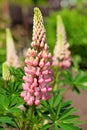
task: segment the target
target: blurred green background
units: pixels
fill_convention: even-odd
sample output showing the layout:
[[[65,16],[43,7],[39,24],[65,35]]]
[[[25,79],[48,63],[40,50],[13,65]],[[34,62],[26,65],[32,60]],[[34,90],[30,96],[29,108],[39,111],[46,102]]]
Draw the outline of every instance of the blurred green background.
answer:
[[[75,60],[79,59],[74,57],[80,57],[80,67],[84,69],[85,68],[87,68],[87,9],[86,11],[87,5],[87,1],[85,0],[0,0],[0,70],[1,68],[1,64],[5,61],[6,57],[6,47],[5,30],[8,26],[11,29],[12,35],[16,46],[17,52],[20,58],[22,59],[25,55],[26,49],[30,46],[32,33],[33,12],[33,10],[34,6],[38,6],[41,10],[44,17],[46,30],[47,32],[47,41],[50,47],[50,50],[53,54],[53,50],[56,42],[56,18],[59,13],[62,16],[64,23],[66,31],[67,37],[67,39],[70,44],[70,48],[72,53],[72,58],[73,56]]]

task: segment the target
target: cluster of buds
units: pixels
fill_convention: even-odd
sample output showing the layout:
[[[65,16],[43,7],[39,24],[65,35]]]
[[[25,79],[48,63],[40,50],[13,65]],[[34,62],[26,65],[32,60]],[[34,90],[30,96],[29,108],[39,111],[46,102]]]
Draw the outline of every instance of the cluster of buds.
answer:
[[[54,49],[53,60],[53,65],[55,66],[59,66],[61,68],[69,68],[71,64],[71,61],[69,48],[69,44],[66,39],[66,35],[64,26],[62,20],[61,16],[58,15],[57,18],[57,39],[56,44]]]
[[[21,97],[24,98],[25,102],[29,105],[31,106],[35,104],[35,105],[39,105],[40,104],[40,100],[48,100],[51,96],[49,92],[53,91],[52,90],[52,87],[50,83],[51,83],[52,79],[52,71],[50,67],[52,63],[51,62],[51,55],[48,50],[48,46],[46,42],[46,31],[44,27],[42,14],[38,8],[35,8],[34,11],[33,28],[33,34],[31,46],[31,50],[30,47],[27,52],[25,62],[26,66],[24,68],[25,72],[25,76],[23,77],[24,83],[22,85],[23,90],[25,90],[21,93]]]
[[[18,56],[17,56],[15,47],[14,42],[12,38],[12,36],[10,30],[11,29],[6,29],[6,42],[7,54],[6,63],[10,66],[16,67],[14,68],[20,67],[20,64]]]
[[[11,80],[10,79],[10,74],[9,67],[5,61],[2,65],[2,76],[5,81]]]

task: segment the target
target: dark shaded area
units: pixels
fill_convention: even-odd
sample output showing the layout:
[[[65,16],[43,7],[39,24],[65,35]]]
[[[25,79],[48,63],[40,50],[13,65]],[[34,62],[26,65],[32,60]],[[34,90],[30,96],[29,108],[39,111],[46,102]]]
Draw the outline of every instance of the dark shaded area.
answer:
[[[17,25],[18,24],[22,25],[23,23],[22,19],[23,20],[22,8],[18,5],[9,4],[9,11],[11,19],[11,26]]]

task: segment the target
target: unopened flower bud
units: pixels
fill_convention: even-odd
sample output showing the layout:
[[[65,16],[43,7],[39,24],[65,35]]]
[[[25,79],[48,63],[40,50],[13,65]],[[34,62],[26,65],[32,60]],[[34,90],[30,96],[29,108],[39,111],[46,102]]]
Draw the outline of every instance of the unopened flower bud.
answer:
[[[2,64],[2,75],[3,79],[7,81],[10,80],[11,77],[9,67],[6,62]]]

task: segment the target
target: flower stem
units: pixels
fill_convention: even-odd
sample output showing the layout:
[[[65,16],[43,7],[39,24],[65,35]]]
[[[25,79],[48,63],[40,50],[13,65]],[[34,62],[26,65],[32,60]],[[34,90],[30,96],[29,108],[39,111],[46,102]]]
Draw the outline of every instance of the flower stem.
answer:
[[[33,119],[34,113],[35,105],[34,105],[30,107],[29,112],[29,122],[31,123]],[[30,128],[32,130],[33,130],[33,125],[34,125],[33,123],[31,127],[31,125],[27,127],[27,130]]]

